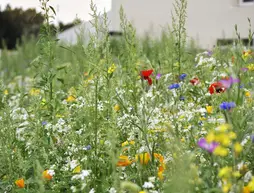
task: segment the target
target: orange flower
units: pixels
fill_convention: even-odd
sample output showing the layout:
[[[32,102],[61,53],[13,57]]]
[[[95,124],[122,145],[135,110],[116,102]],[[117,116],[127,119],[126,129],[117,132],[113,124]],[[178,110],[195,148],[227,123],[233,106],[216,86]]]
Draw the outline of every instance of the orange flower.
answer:
[[[120,157],[119,155],[119,161],[117,162],[117,166],[121,167],[125,167],[130,165],[134,162],[130,160],[129,160],[128,156],[121,155]]]
[[[243,192],[244,193],[251,193],[251,191],[249,187],[248,186],[244,186],[243,189],[242,193]]]
[[[24,188],[25,186],[25,182],[23,178],[19,179],[15,181],[16,186],[18,186],[20,188]]]
[[[50,180],[54,177],[52,176],[48,173],[48,170],[44,170],[46,171],[43,171],[43,178],[48,179],[46,180]]]
[[[159,160],[160,163],[164,163],[164,158],[161,154],[155,153],[154,152],[154,157]]]

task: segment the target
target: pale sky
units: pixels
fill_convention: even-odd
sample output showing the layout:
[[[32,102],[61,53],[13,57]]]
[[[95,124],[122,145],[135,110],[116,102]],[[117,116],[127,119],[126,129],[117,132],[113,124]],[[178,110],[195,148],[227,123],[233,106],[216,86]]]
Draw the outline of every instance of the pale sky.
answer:
[[[61,21],[65,23],[72,22],[76,17],[76,16],[82,20],[86,21],[90,19],[90,10],[89,3],[90,5],[90,0],[50,0],[49,3],[56,11],[57,13],[56,22]],[[17,7],[21,7],[25,9],[30,8],[36,8],[36,10],[41,11],[40,7],[40,3],[39,0],[0,0],[1,11],[5,8],[7,4],[10,4],[12,8]],[[99,11],[103,13],[104,7],[107,12],[111,9],[111,0],[94,0],[94,4],[95,2]]]

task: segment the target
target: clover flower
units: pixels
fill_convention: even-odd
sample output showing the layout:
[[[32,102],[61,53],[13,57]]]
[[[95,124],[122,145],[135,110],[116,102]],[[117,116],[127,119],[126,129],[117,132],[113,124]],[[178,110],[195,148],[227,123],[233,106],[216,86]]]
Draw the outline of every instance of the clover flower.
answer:
[[[173,83],[175,84],[172,84],[168,87],[170,90],[179,88],[181,86],[177,83]]]
[[[223,102],[220,104],[220,108],[223,110],[229,110],[237,106],[236,105],[234,102]]]
[[[156,80],[159,80],[161,78],[162,74],[158,73],[156,76]]]

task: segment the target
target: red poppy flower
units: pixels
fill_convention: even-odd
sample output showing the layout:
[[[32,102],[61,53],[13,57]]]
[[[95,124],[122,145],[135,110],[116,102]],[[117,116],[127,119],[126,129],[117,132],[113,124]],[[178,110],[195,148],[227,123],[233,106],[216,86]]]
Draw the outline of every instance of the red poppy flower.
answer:
[[[190,82],[192,85],[196,85],[200,83],[198,78],[196,77],[192,79],[191,78]]]
[[[225,91],[226,89],[223,85],[223,84],[219,82],[214,82],[216,83],[212,83],[209,87],[209,90],[210,94],[219,93],[221,93]]]
[[[153,70],[151,69],[149,70],[147,70],[141,71],[141,75],[145,81],[146,80],[147,80],[149,85],[152,85],[152,80],[149,76],[153,73]]]

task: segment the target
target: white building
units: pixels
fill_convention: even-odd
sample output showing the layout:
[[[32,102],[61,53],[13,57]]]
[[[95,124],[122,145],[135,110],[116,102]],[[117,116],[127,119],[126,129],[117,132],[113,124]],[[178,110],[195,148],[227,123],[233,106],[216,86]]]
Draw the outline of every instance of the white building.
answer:
[[[249,27],[247,18],[251,18],[252,28],[254,32],[254,0],[188,0],[186,29],[189,37],[195,39],[200,46],[204,48],[210,48],[216,45],[217,41],[223,39],[231,39],[235,38],[235,25],[236,23],[242,39],[248,39],[248,33]],[[119,11],[122,4],[128,19],[132,22],[137,31],[137,35],[142,37],[143,35],[148,33],[153,37],[159,37],[163,29],[167,24],[171,25],[171,11],[173,11],[173,6],[174,0],[112,0],[112,8],[108,15],[110,22],[109,31],[121,31],[120,26],[120,22]],[[63,40],[71,40],[70,43],[75,43],[75,38],[74,34],[79,32],[78,27],[74,27],[59,35],[59,38]],[[86,24],[83,25],[87,25],[86,29],[91,28]]]

